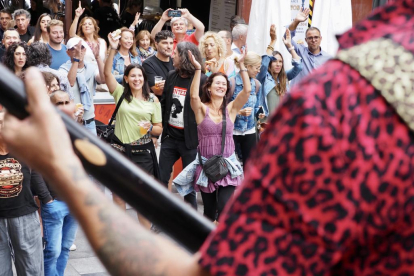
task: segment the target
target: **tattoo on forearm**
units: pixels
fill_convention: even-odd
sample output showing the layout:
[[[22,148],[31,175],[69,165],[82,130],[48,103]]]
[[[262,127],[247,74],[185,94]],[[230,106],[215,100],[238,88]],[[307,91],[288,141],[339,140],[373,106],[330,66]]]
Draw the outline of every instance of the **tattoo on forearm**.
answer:
[[[114,208],[109,208],[100,202],[102,202],[96,195],[90,194],[86,199],[85,204],[91,206],[96,206],[99,208],[98,213],[99,219],[102,224],[102,229],[99,234],[99,239],[103,241],[101,246],[97,250],[97,255],[105,265],[108,271],[113,275],[137,275],[160,276],[167,275],[165,267],[160,258],[162,256],[158,241],[148,232],[143,229],[139,231],[132,220],[125,216],[120,216],[119,210]]]
[[[84,171],[85,170],[80,169],[78,165],[70,165],[69,168],[71,172],[72,176],[72,180],[75,184],[76,183],[80,181],[83,181],[89,178],[87,176]]]

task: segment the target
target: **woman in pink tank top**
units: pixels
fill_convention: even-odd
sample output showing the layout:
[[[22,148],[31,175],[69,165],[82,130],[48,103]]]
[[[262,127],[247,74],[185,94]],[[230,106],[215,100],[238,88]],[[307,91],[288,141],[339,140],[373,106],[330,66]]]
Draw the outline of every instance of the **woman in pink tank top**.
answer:
[[[244,85],[243,91],[239,94],[235,100],[229,103],[231,97],[229,81],[226,75],[220,72],[212,74],[207,80],[200,99],[199,91],[201,72],[201,66],[189,50],[189,58],[196,71],[192,82],[190,91],[191,99],[190,103],[195,116],[198,127],[198,135],[199,143],[198,150],[204,160],[211,158],[212,156],[221,154],[221,150],[223,119],[223,109],[225,113],[226,123],[225,145],[222,156],[226,159],[227,165],[231,167],[228,174],[220,180],[214,183],[210,180],[202,185],[199,185],[199,177],[203,170],[202,166],[198,164],[195,171],[194,184],[194,189],[201,192],[204,205],[204,215],[213,221],[217,219],[226,204],[232,196],[236,187],[241,184],[243,175],[241,166],[236,157],[234,151],[234,143],[232,136],[236,116],[240,110],[247,101],[250,95],[251,87],[248,75],[243,61],[245,54],[244,52],[239,60],[240,70]]]

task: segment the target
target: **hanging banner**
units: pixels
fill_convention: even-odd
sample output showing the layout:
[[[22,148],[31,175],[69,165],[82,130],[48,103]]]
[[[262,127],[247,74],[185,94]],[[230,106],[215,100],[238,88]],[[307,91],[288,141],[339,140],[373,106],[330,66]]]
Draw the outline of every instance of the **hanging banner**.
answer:
[[[298,12],[303,8],[309,8],[309,1],[311,0],[291,0],[291,23],[295,19]],[[298,26],[296,30],[296,34],[294,38],[293,39],[296,43],[301,44],[307,46],[305,39],[305,33],[308,28],[308,21],[304,21],[306,22],[301,22]]]
[[[210,10],[209,25],[209,30],[217,32],[223,30],[230,30],[230,20],[232,16],[236,14],[236,4],[237,0],[227,0],[225,1],[221,0],[211,0]]]

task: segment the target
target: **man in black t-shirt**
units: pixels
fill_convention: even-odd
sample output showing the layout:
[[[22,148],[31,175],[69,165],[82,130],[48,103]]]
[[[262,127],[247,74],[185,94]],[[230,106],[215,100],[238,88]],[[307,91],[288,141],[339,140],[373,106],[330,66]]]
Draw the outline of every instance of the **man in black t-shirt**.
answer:
[[[37,211],[38,207],[35,203],[31,188],[35,191],[41,201],[45,203],[52,201],[52,198],[45,193],[45,184],[42,177],[37,174],[24,164],[14,157],[9,154],[5,144],[0,134],[0,238],[0,275],[13,275],[12,268],[12,250],[14,253],[14,262],[16,269],[17,275],[44,275],[42,237],[38,213]],[[0,113],[0,133],[3,122],[4,112],[4,108]]]
[[[145,60],[143,64],[143,67],[147,76],[148,82],[152,91],[158,98],[161,103],[165,81],[167,78],[169,71],[174,70],[174,68],[171,56],[173,48],[173,42],[174,36],[171,31],[164,30],[157,33],[155,37],[155,43],[157,50],[157,54]],[[163,81],[155,83],[155,76],[159,76],[163,78]]]
[[[29,26],[29,25],[31,18],[31,14],[27,11],[23,9],[18,9],[13,13],[13,17],[17,27],[17,30],[20,36],[20,40],[25,42],[27,43],[34,35],[35,29],[33,26]]]
[[[190,42],[180,42],[175,49],[173,64],[176,70],[169,72],[163,90],[163,128],[161,149],[159,161],[160,163],[160,180],[167,186],[174,163],[181,157],[183,168],[184,168],[196,159],[198,142],[197,125],[194,113],[190,105],[190,89],[195,69],[189,60],[188,55],[189,50],[193,53],[197,61],[201,64],[202,60],[201,55],[196,45]],[[197,209],[196,196],[195,191],[183,197],[185,201],[191,204],[193,208]],[[203,86],[207,78],[203,73],[199,87]]]

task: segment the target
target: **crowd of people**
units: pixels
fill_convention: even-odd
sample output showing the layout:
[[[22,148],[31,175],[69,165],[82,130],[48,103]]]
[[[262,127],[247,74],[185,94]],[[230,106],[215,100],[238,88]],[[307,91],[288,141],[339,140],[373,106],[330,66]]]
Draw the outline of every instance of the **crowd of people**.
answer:
[[[65,39],[63,22],[46,13],[40,14],[34,26],[30,11],[22,9],[11,12],[5,9],[0,11],[0,33],[2,37],[0,56],[4,65],[20,78],[26,79],[26,68],[37,67],[42,73],[46,92],[51,103],[72,114],[74,119],[96,135],[94,94],[108,91],[119,108],[116,115],[115,134],[111,146],[157,179],[168,188],[171,180],[190,207],[197,209],[196,192],[200,192],[204,206],[204,215],[216,224],[224,208],[240,185],[249,166],[249,157],[267,123],[267,119],[278,107],[292,86],[330,58],[320,47],[322,37],[319,30],[313,26],[306,33],[307,46],[297,44],[292,38],[299,23],[308,20],[309,9],[302,10],[287,28],[283,41],[292,58],[293,69],[285,71],[284,56],[274,47],[277,40],[276,25],[268,26],[270,42],[262,55],[248,50],[246,42],[248,27],[240,17],[232,18],[231,31],[205,32],[204,24],[185,9],[180,9],[181,17],[168,17],[169,9],[164,11],[160,20],[153,28],[138,31],[140,1],[131,0],[125,13],[120,17],[116,14],[111,2],[103,0],[92,16],[81,1],[74,11],[74,18],[69,31],[69,37]],[[9,170],[0,187],[0,275],[11,275],[12,250],[18,275],[63,275],[76,234],[77,224],[67,205],[42,176],[11,155],[0,139],[0,157],[3,167]],[[227,173],[214,180],[207,172],[208,160],[218,155],[222,156],[223,166],[228,168]],[[181,157],[183,170],[175,179],[171,179],[174,164]],[[15,232],[19,219],[25,219],[25,232]],[[113,201],[125,211],[126,203],[114,194]],[[33,195],[40,201],[41,228]],[[140,223],[149,229],[151,223],[138,214]],[[167,21],[171,21],[171,32],[164,26]],[[12,187],[6,186],[10,178],[15,181]],[[159,159],[155,149],[160,146]],[[188,30],[190,23],[196,30]]]

